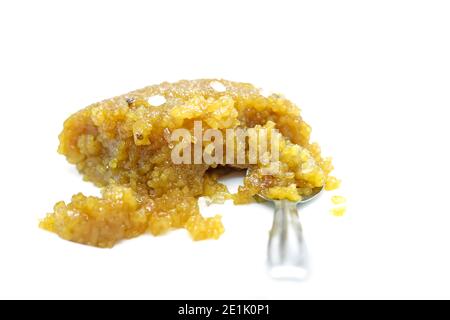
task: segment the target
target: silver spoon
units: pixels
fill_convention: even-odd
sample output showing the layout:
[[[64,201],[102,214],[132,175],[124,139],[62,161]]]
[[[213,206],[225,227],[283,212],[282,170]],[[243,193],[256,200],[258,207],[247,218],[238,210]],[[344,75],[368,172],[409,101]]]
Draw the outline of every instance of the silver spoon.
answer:
[[[270,199],[260,194],[259,196],[266,200],[274,202],[275,208],[273,223],[269,238],[268,249],[268,267],[270,275],[275,278],[294,279],[302,280],[306,278],[308,274],[308,256],[303,234],[302,226],[299,219],[297,208],[297,204],[303,204],[312,200],[318,196],[324,188],[317,188],[313,194],[304,198],[297,202],[286,200],[276,200]]]

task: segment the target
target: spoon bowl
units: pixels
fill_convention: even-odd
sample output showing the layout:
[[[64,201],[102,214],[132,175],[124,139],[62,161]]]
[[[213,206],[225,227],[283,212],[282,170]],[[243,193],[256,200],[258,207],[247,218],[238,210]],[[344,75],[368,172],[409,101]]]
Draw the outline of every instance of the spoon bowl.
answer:
[[[260,198],[266,201],[274,202],[275,201],[287,201],[292,202],[296,204],[304,204],[309,202],[315,199],[320,196],[320,195],[324,189],[324,187],[317,187],[319,188],[315,188],[312,194],[307,196],[303,196],[300,201],[295,202],[287,200],[277,200],[269,198],[263,194],[262,193],[257,195]]]

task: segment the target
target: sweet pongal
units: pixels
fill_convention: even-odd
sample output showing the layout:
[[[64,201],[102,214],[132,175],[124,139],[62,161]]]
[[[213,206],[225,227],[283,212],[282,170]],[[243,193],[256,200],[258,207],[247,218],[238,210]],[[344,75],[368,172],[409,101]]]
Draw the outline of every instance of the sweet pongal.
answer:
[[[256,194],[262,193],[271,198],[296,201],[324,185],[328,191],[337,188],[340,181],[329,175],[333,168],[329,158],[323,158],[318,145],[310,142],[311,127],[301,118],[300,111],[292,102],[279,95],[263,96],[259,89],[249,84],[218,80],[195,80],[151,86],[91,105],[68,118],[59,137],[60,143],[58,151],[74,164],[85,179],[103,189],[101,198],[76,194],[70,203],[59,202],[55,205],[54,210],[41,221],[40,226],[68,240],[98,247],[111,247],[121,240],[135,237],[148,232],[154,235],[163,234],[172,229],[185,228],[194,240],[218,239],[224,231],[220,216],[205,218],[200,214],[197,199],[204,196],[220,203],[231,198],[235,204],[245,204],[253,201]],[[176,129],[185,129],[193,133],[196,120],[201,122],[203,131],[210,129],[218,130],[224,133],[228,129],[256,130],[277,129],[279,155],[277,161],[258,161],[254,163],[226,163],[219,160],[215,163],[175,164],[172,159],[174,144],[170,137]],[[248,170],[244,182],[236,194],[230,194],[227,188],[217,180],[231,170]],[[189,143],[205,151],[208,147],[207,143],[194,138]],[[248,156],[249,147],[246,141],[235,146]],[[231,140],[225,139],[225,147]]]

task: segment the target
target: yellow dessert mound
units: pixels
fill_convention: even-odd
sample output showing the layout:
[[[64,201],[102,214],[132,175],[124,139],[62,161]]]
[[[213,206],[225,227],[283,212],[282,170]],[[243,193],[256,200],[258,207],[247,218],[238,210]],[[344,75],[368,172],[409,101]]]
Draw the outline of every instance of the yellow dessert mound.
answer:
[[[204,219],[199,212],[197,201],[199,197],[206,196],[219,203],[232,198],[235,204],[250,203],[256,194],[263,193],[270,198],[296,201],[312,193],[315,188],[325,186],[328,191],[338,187],[340,181],[329,175],[333,169],[330,158],[323,158],[318,145],[310,142],[311,127],[301,118],[299,109],[287,99],[279,95],[263,96],[258,89],[250,84],[211,79],[209,80],[183,81],[151,86],[91,105],[68,118],[59,137],[60,143],[58,151],[74,164],[85,179],[102,188],[102,198],[88,197],[81,194],[74,195],[70,203],[59,202],[40,224],[42,228],[56,233],[64,239],[97,247],[111,247],[120,240],[134,237],[147,232],[157,236],[172,229],[185,228],[194,240],[217,239],[225,231],[219,216]],[[184,128],[194,135],[196,121],[201,121],[203,133],[209,129],[220,130],[225,136],[227,129],[279,129],[279,159],[275,162],[260,161],[252,164],[227,164],[220,162],[209,164],[174,164],[171,157],[174,146],[169,136],[177,129]],[[240,187],[238,193],[231,195],[225,186],[218,182],[218,178],[229,170],[240,170],[247,169],[244,185]],[[208,143],[194,139],[189,143],[199,146],[203,152],[208,149]],[[244,150],[248,157],[248,143],[235,147]],[[212,84],[219,82],[225,90],[216,90]],[[163,102],[158,105],[152,102],[155,96]]]

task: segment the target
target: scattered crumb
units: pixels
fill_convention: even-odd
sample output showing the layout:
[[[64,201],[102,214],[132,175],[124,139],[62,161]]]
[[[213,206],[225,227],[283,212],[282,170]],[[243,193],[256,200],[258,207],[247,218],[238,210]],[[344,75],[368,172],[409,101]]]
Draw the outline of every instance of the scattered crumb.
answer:
[[[334,190],[339,188],[341,184],[341,180],[337,179],[336,177],[330,176],[329,176],[326,182],[325,186],[325,190],[329,191]]]
[[[334,205],[338,205],[342,204],[346,202],[346,198],[342,196],[333,196],[332,195],[331,200]]]
[[[330,211],[334,216],[338,217],[342,217],[345,213],[347,208],[343,206],[339,206],[341,207],[336,207],[331,209]]]

